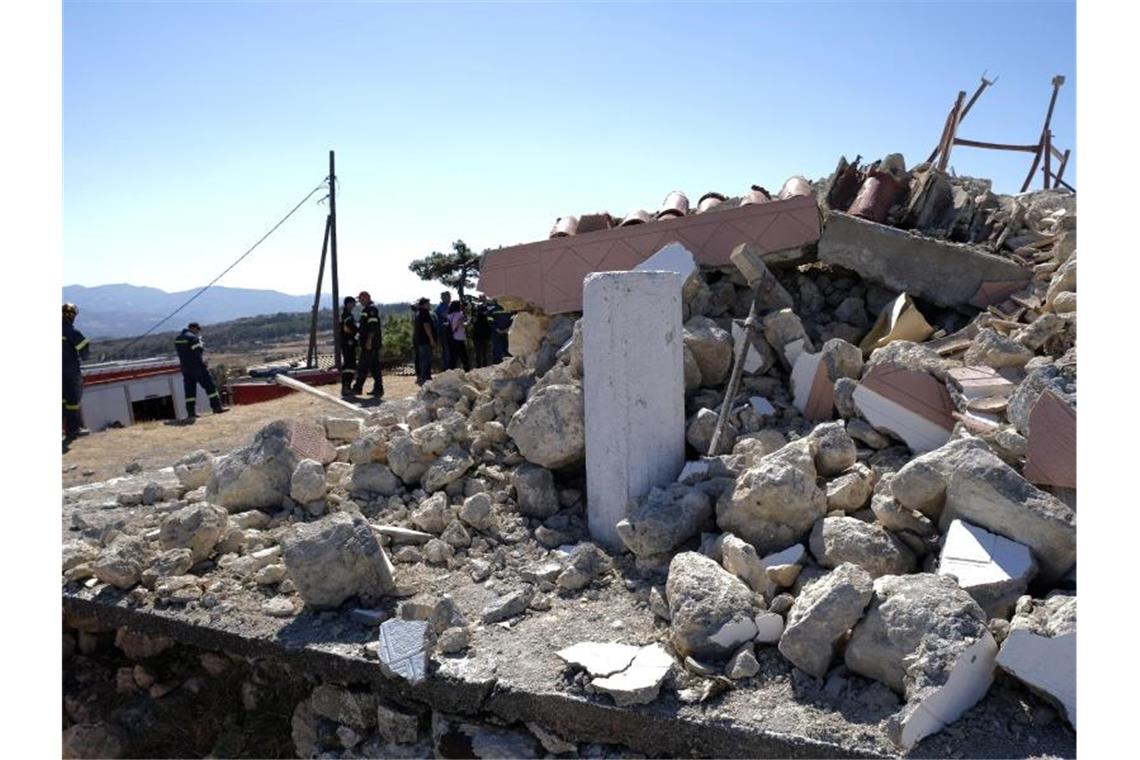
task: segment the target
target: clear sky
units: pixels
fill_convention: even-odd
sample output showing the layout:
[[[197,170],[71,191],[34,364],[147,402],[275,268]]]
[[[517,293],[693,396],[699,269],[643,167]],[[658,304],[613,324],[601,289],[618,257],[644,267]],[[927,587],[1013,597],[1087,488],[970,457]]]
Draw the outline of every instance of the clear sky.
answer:
[[[463,238],[474,250],[544,239],[557,215],[656,208],[669,191],[681,188],[693,202],[708,189],[738,195],[754,182],[775,190],[793,173],[815,179],[831,172],[841,154],[871,160],[898,151],[914,164],[930,153],[958,89],[972,93],[984,69],[1001,80],[984,94],[959,131],[964,138],[1032,144],[1039,134],[1054,73],[1066,76],[1052,125],[1059,146],[1075,146],[1075,9],[1073,3],[824,3],[624,4],[134,3],[64,2],[64,284],[130,283],[177,291],[203,285],[217,275],[320,181],[327,172],[327,150],[336,149],[341,293],[367,289],[382,303],[438,293],[407,270],[408,262]],[[325,210],[317,195],[219,284],[306,293],[315,287]],[[1031,156],[957,148],[950,163],[958,173],[992,178],[1001,193],[1019,190]],[[1077,184],[1075,153],[1065,177]]]

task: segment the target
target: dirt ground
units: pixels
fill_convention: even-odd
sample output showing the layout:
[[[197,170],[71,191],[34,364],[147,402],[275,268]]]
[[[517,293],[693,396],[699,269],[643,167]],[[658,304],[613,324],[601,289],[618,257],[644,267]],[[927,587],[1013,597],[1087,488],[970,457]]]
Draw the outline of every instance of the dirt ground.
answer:
[[[192,426],[171,421],[154,421],[96,432],[75,441],[65,448],[62,458],[62,486],[66,487],[100,481],[126,474],[125,467],[136,462],[144,472],[169,466],[186,454],[201,449],[216,453],[226,452],[247,443],[261,427],[276,419],[297,417],[310,418],[337,414],[339,407],[308,394],[295,392],[285,397],[255,404],[233,406],[229,412],[219,416],[206,410]],[[385,401],[415,395],[417,387],[413,376],[385,376]],[[319,389],[339,396],[339,384],[332,384]],[[377,403],[370,398],[360,397],[360,405],[366,407]]]

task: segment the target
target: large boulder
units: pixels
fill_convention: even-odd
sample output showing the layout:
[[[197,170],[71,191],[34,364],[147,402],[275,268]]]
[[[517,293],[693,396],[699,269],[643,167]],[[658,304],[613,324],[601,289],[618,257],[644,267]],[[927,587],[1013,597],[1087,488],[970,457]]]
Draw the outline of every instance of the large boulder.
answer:
[[[135,536],[121,535],[116,538],[91,565],[92,572],[99,581],[110,584],[120,589],[127,589],[139,582],[144,569],[149,562],[150,558],[143,540]]]
[[[753,639],[757,632],[751,592],[745,584],[711,559],[695,552],[685,552],[675,555],[670,564],[666,592],[671,618],[671,640],[676,651],[682,656],[725,658],[730,656],[743,644]]]
[[[434,462],[435,456],[425,451],[419,443],[410,435],[402,435],[389,440],[387,456],[388,465],[394,474],[398,477],[407,485],[416,485]]]
[[[916,563],[914,553],[892,534],[878,525],[867,523],[857,518],[845,517],[827,517],[817,522],[811,533],[810,542],[811,552],[822,567],[833,568],[849,563],[864,569],[872,578],[888,575],[906,574],[914,570]]]
[[[990,450],[981,439],[971,437],[951,441],[943,446],[913,459],[896,472],[889,483],[891,494],[902,506],[922,513],[932,520],[939,520],[944,506],[946,487],[949,474],[971,456],[973,452]]]
[[[691,318],[684,326],[684,344],[690,351],[700,371],[702,386],[715,386],[724,382],[731,368],[733,357],[733,337],[726,331],[717,326],[713,320],[703,316],[697,316]]]
[[[713,513],[713,505],[709,496],[701,490],[675,482],[664,488],[654,488],[645,496],[636,500],[625,519],[617,523],[616,529],[623,542],[630,551],[639,556],[650,556],[670,551],[697,533]]]
[[[334,461],[336,452],[325,437],[322,427],[292,420],[277,420],[262,428],[248,445],[217,459],[207,485],[206,499],[233,512],[257,508],[274,509],[280,507],[290,492],[292,475],[298,463],[305,458],[312,458],[324,464]]]
[[[553,516],[560,507],[558,493],[554,483],[553,475],[548,469],[530,464],[523,464],[513,472],[511,482],[516,491],[516,497],[520,513],[527,516],[543,519]]]
[[[792,663],[809,674],[821,678],[827,673],[839,640],[859,619],[872,597],[872,580],[866,572],[855,565],[844,564],[805,586],[797,597],[788,614],[786,624],[778,645],[779,651]]]
[[[787,445],[762,459],[758,465],[745,471],[736,481],[734,488],[725,491],[717,503],[717,524],[723,530],[733,532],[755,546],[759,553],[768,553],[780,550],[794,543],[811,529],[815,522],[825,515],[827,508],[826,493],[816,485],[815,455],[818,451],[818,442],[813,439],[802,439]]]
[[[921,739],[951,723],[983,697],[992,681],[997,645],[987,628],[985,612],[951,578],[926,573],[911,575],[885,576],[875,580],[873,600],[862,620],[855,626],[844,657],[848,670],[879,681],[905,697],[907,704],[888,721],[888,734],[901,748],[908,749]]]
[[[585,452],[585,433],[583,393],[578,385],[550,385],[538,391],[513,415],[507,428],[508,435],[512,438],[523,457],[534,464],[553,469],[574,465],[583,461]]]
[[[208,484],[214,465],[214,458],[208,451],[198,450],[182,457],[174,464],[174,472],[180,483],[187,490],[194,490]]]
[[[387,556],[368,522],[359,515],[341,512],[328,516],[316,522],[296,525],[282,540],[284,563],[297,591],[308,605],[315,607],[336,607],[354,595],[372,602],[396,590],[392,568]]]
[[[193,562],[196,563],[209,557],[218,543],[226,533],[229,526],[227,514],[224,510],[207,503],[196,503],[178,510],[168,515],[161,523],[159,535],[159,543],[164,550],[184,548],[190,550]]]
[[[508,333],[508,350],[512,356],[525,357],[537,352],[546,334],[550,322],[550,318],[544,315],[524,311],[514,314]]]

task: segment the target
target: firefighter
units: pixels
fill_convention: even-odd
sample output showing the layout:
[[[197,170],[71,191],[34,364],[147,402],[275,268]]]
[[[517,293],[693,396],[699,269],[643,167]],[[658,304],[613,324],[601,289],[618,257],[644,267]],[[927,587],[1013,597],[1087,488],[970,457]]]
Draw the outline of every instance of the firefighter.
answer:
[[[196,408],[197,392],[197,385],[201,385],[207,394],[213,411],[218,415],[229,410],[222,406],[218,391],[210,374],[204,356],[204,345],[200,337],[201,329],[199,323],[191,322],[176,338],[175,345],[180,363],[183,380],[185,400],[188,419],[193,420],[197,418]]]
[[[363,290],[357,297],[363,308],[359,324],[360,344],[360,354],[356,377],[352,390],[357,395],[361,394],[366,380],[370,375],[375,381],[370,395],[375,398],[382,398],[384,393],[380,365],[380,358],[382,339],[380,315],[376,305],[371,301],[370,294]]]
[[[349,396],[356,378],[357,360],[357,340],[358,326],[353,313],[356,301],[352,296],[345,296],[343,303],[343,308],[340,318],[340,335],[343,361],[342,362],[342,396]]]
[[[87,359],[89,352],[89,341],[73,326],[79,310],[73,303],[64,303],[62,309],[62,384],[63,418],[66,440],[71,441],[78,437],[86,435],[90,432],[82,426],[81,403],[83,383],[79,361]]]

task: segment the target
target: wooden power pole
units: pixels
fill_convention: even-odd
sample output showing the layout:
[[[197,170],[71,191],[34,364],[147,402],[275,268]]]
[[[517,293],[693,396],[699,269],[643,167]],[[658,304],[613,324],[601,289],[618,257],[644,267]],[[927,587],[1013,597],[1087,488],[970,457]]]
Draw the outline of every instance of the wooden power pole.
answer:
[[[332,312],[334,344],[334,365],[339,371],[342,367],[341,345],[339,323],[339,311],[340,307],[337,248],[336,195],[335,151],[329,150],[329,157],[329,233],[332,291]]]

